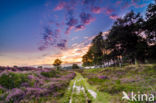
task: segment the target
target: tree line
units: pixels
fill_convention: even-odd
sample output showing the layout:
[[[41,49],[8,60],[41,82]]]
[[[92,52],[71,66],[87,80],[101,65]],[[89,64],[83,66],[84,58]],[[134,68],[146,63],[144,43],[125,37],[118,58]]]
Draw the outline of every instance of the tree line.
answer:
[[[117,19],[109,31],[108,35],[103,36],[103,34],[101,31],[92,41],[91,46],[88,51],[82,58],[83,66],[103,65],[104,64],[111,65],[109,64],[117,65],[125,63],[135,63],[136,61],[140,63],[144,63],[147,61],[156,60],[156,11],[156,2],[148,5],[145,15],[145,17],[142,17],[140,13],[135,13],[132,11],[128,12],[125,16]]]

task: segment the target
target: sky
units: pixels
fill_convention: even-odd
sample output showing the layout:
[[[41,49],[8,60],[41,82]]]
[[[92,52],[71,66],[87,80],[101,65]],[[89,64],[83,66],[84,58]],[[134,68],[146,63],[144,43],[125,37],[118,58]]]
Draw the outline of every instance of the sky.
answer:
[[[152,0],[0,0],[0,66],[12,66],[16,65],[21,66],[40,65],[45,64],[52,64],[54,60],[58,58],[62,60],[64,64],[77,63],[82,61],[82,57],[87,51],[90,45],[91,41],[99,32],[103,32],[103,35],[107,34],[113,23],[117,18],[122,17],[128,12],[132,10],[137,13],[140,12],[143,17],[144,17],[146,10],[147,6],[154,1]]]

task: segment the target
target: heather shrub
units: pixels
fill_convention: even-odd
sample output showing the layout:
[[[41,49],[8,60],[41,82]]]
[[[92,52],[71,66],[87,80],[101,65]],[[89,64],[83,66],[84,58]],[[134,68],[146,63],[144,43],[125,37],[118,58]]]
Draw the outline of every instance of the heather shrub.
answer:
[[[105,86],[107,85],[104,86],[100,86],[99,89],[101,91],[106,92],[111,94],[115,94],[120,92],[124,90],[125,90],[125,86],[121,85],[113,84],[109,85]]]
[[[9,72],[11,73],[1,75],[0,80],[0,84],[4,87],[10,89],[20,87],[21,84],[25,82],[28,82],[28,79],[26,75],[24,74],[19,74],[13,73]]]
[[[108,79],[108,77],[103,75],[98,76],[99,79]]]
[[[42,75],[49,78],[52,77],[56,77],[59,72],[54,70],[49,71],[51,72],[41,72],[41,76]]]
[[[20,100],[24,98],[24,91],[20,90],[22,89],[15,88],[13,89],[10,91],[9,90],[9,94],[7,96],[5,101],[8,103],[19,103]]]

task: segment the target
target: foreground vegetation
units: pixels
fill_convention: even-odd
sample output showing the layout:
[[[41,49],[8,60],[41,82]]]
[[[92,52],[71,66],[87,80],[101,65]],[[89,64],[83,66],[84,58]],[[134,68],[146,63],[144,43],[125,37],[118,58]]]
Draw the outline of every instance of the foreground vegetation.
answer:
[[[25,69],[19,68],[8,68],[0,67],[0,103],[44,103],[48,102],[53,103],[61,103],[57,101],[64,96],[64,94],[67,87],[68,87],[70,80],[74,78],[75,74],[75,73],[68,71],[52,69],[45,69],[47,68],[42,69],[30,68]]]
[[[89,84],[95,87],[101,92],[106,93],[108,93],[111,97],[110,103],[126,103],[129,101],[123,101],[122,98],[123,95],[122,92],[123,91],[127,92],[129,94],[133,91],[134,93],[138,93],[138,90],[140,93],[155,94],[156,92],[156,64],[143,64],[141,65],[129,65],[121,68],[119,67],[112,67],[93,69],[87,69],[83,71],[80,71],[83,76],[88,79]],[[147,103],[145,102],[138,102],[141,103]],[[137,102],[131,102],[134,103],[139,103]]]
[[[109,94],[100,92],[93,86],[88,83],[86,78],[84,78],[81,74],[77,73],[75,78],[72,80],[68,89],[66,92],[65,97],[64,95],[64,99],[63,97],[61,102],[60,100],[60,103],[107,103],[109,102],[111,98],[110,98]]]
[[[129,65],[122,67],[111,67],[91,69],[75,69],[72,71],[68,71],[52,69],[40,69],[36,70],[36,68],[23,69],[19,68],[0,68],[0,103],[57,103],[112,103],[127,103],[127,100],[122,100],[122,96],[123,96],[122,92],[124,91],[129,94],[133,91],[134,93],[138,93],[155,94],[156,88],[156,64],[138,64],[134,65]],[[128,101],[131,103],[147,103],[145,102],[136,102]]]

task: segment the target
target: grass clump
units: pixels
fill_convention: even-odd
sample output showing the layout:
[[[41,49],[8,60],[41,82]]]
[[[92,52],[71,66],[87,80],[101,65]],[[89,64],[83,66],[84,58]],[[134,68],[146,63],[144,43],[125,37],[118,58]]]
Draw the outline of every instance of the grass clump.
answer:
[[[27,75],[23,74],[11,73],[11,72],[7,74],[3,74],[0,78],[0,84],[4,87],[8,89],[10,89],[20,87],[21,84],[25,82],[29,82],[28,81]]]
[[[0,90],[0,95],[3,94],[4,91],[1,89]]]
[[[49,78],[54,77],[56,77],[59,72],[54,70],[49,71],[51,72],[41,72],[41,76],[42,75]]]

